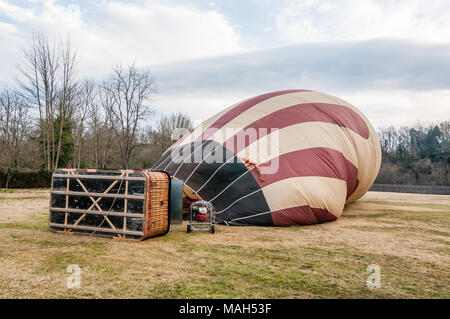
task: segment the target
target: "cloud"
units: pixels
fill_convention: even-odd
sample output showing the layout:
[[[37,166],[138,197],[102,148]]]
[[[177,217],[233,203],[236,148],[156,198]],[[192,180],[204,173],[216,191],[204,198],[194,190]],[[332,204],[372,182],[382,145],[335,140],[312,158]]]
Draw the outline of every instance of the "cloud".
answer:
[[[361,42],[306,44],[295,45],[274,49],[258,51],[229,56],[156,66],[150,67],[156,77],[159,92],[160,106],[164,109],[175,111],[192,110],[192,117],[205,119],[224,108],[242,99],[266,92],[296,88],[317,90],[341,97],[356,105],[372,120],[375,126],[412,124],[419,119],[426,121],[435,121],[450,117],[450,45],[423,45],[404,41],[374,40]]]
[[[339,90],[354,90],[370,88],[375,89],[404,89],[425,90],[450,88],[450,45],[423,45],[405,41],[373,40],[373,41],[318,44],[299,44],[273,49],[250,52],[228,56],[156,66],[153,67],[162,90],[172,92],[183,90],[195,91],[208,90],[232,91],[249,90],[253,92],[291,88],[301,88]]]
[[[0,83],[9,80],[13,80],[15,72],[15,65],[17,61],[16,57],[20,55],[20,48],[23,44],[22,40],[22,36],[14,25],[0,21],[0,41],[1,45],[0,54]]]
[[[187,114],[193,119],[195,126],[212,116],[221,110],[239,101],[249,97],[248,93],[242,92],[232,92],[204,91],[200,92],[196,91],[190,92],[184,91],[179,93],[168,94],[165,92],[158,93],[155,97],[153,106],[155,111],[156,111],[155,118],[157,118],[162,114],[168,114],[178,112],[182,112]]]
[[[350,0],[333,1],[321,0],[290,0],[279,12],[276,18],[276,25],[283,38],[292,42],[310,42],[352,40],[365,40],[379,38],[388,38],[428,42],[449,43],[450,23],[450,3],[446,0],[363,0],[354,1]]]
[[[69,35],[77,47],[81,58],[80,70],[83,74],[96,75],[108,71],[114,63],[135,61],[138,65],[160,63],[234,53],[241,50],[240,38],[234,26],[220,13],[212,9],[202,11],[191,6],[177,5],[170,6],[158,1],[148,1],[139,5],[115,1],[91,2],[90,6],[81,7],[75,4],[65,6],[56,1],[43,1],[34,3],[26,8],[0,0],[0,15],[12,21],[21,36],[22,45],[28,40],[31,33],[38,26],[48,33],[64,36]],[[14,31],[2,29],[2,36],[9,37],[14,36]],[[15,43],[6,46],[18,45]]]
[[[312,89],[336,95],[359,107],[376,126],[413,124],[417,119],[425,121],[448,119],[450,114],[450,13],[450,4],[442,0],[429,1],[419,0],[377,1],[365,0],[336,2],[320,0],[287,1],[282,9],[269,2],[257,2],[260,16],[267,11],[275,13],[266,19],[248,19],[247,15],[256,11],[246,3],[229,18],[218,11],[217,6],[203,6],[201,10],[190,4],[172,4],[168,1],[125,2],[115,1],[92,1],[64,6],[62,1],[36,0],[20,6],[17,2],[0,0],[0,81],[13,78],[20,55],[20,50],[30,38],[32,30],[39,26],[51,34],[70,35],[80,54],[79,73],[102,79],[114,63],[134,61],[154,73],[159,93],[155,99],[155,107],[162,112],[187,111],[197,123],[239,100],[270,91],[298,88]],[[252,38],[258,35],[249,31],[253,25],[263,37],[262,47],[266,48],[288,42],[294,44],[277,48],[249,51],[252,41],[244,42],[245,36]],[[237,19],[242,27],[232,24],[230,18]]]
[[[392,126],[406,126],[414,124],[418,122],[425,122],[436,123],[441,121],[450,119],[450,89],[440,89],[425,91],[419,91],[404,89],[386,89],[382,91],[367,89],[363,90],[350,92],[350,91],[340,93],[339,97],[343,98],[359,108],[373,124],[377,128]]]

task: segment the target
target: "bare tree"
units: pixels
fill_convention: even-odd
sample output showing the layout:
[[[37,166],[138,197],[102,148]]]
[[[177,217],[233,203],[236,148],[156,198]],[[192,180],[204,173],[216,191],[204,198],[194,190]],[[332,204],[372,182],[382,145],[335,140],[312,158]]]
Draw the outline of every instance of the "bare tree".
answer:
[[[92,94],[88,95],[90,101],[85,101],[87,106],[86,125],[87,129],[82,138],[85,140],[86,146],[89,150],[89,154],[85,154],[84,159],[88,161],[93,166],[97,168],[107,168],[112,150],[111,144],[114,134],[105,111],[101,106],[99,98],[98,88],[96,86],[93,90]]]
[[[21,165],[21,155],[27,136],[29,133],[31,124],[28,109],[23,100],[19,95],[6,88],[4,91],[0,93],[0,148],[1,152],[0,155],[3,160],[3,167],[10,169],[14,168],[18,169]]]
[[[172,133],[177,129],[182,129],[191,130],[193,127],[193,123],[189,116],[186,114],[178,112],[170,115],[171,116],[162,116],[159,121],[157,127],[156,134],[154,134],[155,137],[153,143],[159,146],[162,153],[175,142],[172,139]]]
[[[114,67],[111,75],[103,84],[101,88],[101,102],[108,120],[114,132],[115,138],[120,150],[122,168],[128,168],[130,157],[134,149],[136,142],[137,129],[140,122],[151,114],[151,108],[150,104],[152,96],[155,92],[153,78],[149,72],[143,71],[139,71],[134,64],[125,67],[121,66]]]
[[[75,152],[74,162],[73,166],[79,168],[81,164],[82,160],[82,155],[84,143],[86,123],[86,119],[89,115],[92,109],[98,108],[98,105],[96,99],[97,94],[95,81],[91,79],[84,79],[81,83],[79,87],[78,96],[79,98],[77,107],[75,108],[73,116],[74,120],[74,154]]]
[[[29,105],[38,110],[39,118],[40,141],[42,146],[42,152],[47,169],[53,169],[58,167],[62,141],[62,133],[66,121],[70,119],[75,105],[77,91],[75,77],[76,56],[69,39],[65,41],[51,41],[41,30],[34,33],[29,46],[23,50],[23,63],[18,67],[22,76],[19,80],[20,93]],[[55,132],[57,126],[60,133]],[[60,123],[55,123],[56,119]]]

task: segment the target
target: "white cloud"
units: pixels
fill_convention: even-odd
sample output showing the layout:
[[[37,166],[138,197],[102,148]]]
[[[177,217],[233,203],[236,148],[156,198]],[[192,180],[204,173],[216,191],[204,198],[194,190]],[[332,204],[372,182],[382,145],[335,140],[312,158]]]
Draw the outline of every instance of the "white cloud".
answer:
[[[318,44],[305,44],[235,55],[245,49],[239,34],[247,29],[231,24],[226,17],[210,7],[205,12],[190,5],[172,5],[154,0],[139,5],[115,1],[89,2],[88,6],[78,5],[63,6],[59,1],[32,0],[26,8],[9,1],[0,1],[0,16],[8,17],[0,25],[0,81],[13,78],[20,51],[30,37],[32,30],[39,26],[50,33],[71,36],[81,56],[80,74],[101,77],[114,63],[134,61],[141,66],[152,66],[160,92],[155,98],[155,109],[162,112],[187,111],[197,123],[238,101],[263,92],[292,88],[310,88],[339,96],[362,110],[375,126],[414,124],[417,120],[434,121],[450,118],[450,95],[448,75],[449,61],[449,46],[442,43],[450,43],[450,5],[443,1],[405,0],[391,1],[351,0],[333,1],[315,0],[289,1],[276,18],[276,27],[270,30],[263,25],[259,30],[275,36],[277,29],[288,42],[323,42]],[[402,41],[353,41],[378,38],[402,38]],[[430,45],[411,43],[428,41],[441,43]],[[234,54],[211,59],[205,57]],[[181,63],[171,62],[198,59]]]
[[[1,46],[0,53],[0,83],[14,80],[14,76],[15,66],[19,60],[17,58],[20,54],[20,49],[23,44],[22,37],[18,30],[14,25],[4,22],[0,22],[0,42]]]
[[[321,0],[291,0],[279,13],[276,18],[277,27],[281,35],[285,40],[295,42],[336,41],[345,40],[364,40],[378,38],[391,38],[429,42],[450,42],[450,3],[446,0],[398,0],[394,1],[384,0],[344,0],[332,2]]]
[[[433,90],[425,91],[403,90],[372,90],[368,89],[349,92],[342,92],[338,95],[361,110],[371,122],[375,128],[379,128],[389,126],[402,126],[413,125],[419,121],[427,123],[439,122],[450,118],[450,90]]]
[[[419,120],[423,123],[436,123],[450,118],[450,90],[439,90],[421,91],[394,89],[374,90],[367,89],[354,91],[329,91],[323,92],[340,97],[358,108],[369,120],[376,129],[389,126],[401,127],[415,125]],[[160,94],[156,96],[154,106],[156,110],[164,111],[161,113],[180,112],[187,112],[197,125],[222,110],[240,101],[258,94],[252,91],[244,92],[240,90],[231,90],[218,94],[219,89],[212,92],[183,92],[179,95],[169,94]]]
[[[113,64],[120,62],[126,63],[134,61],[139,65],[147,65],[219,55],[230,54],[241,50],[240,40],[236,30],[223,15],[214,10],[202,11],[191,6],[171,6],[155,1],[149,1],[141,5],[111,1],[104,1],[93,4],[82,11],[78,5],[63,6],[56,1],[43,1],[28,9],[23,8],[6,1],[0,1],[0,13],[8,17],[17,26],[18,31],[2,29],[2,37],[11,37],[20,32],[23,44],[36,27],[42,27],[47,33],[65,36],[69,35],[77,47],[81,58],[80,71],[84,74],[97,75],[108,71]],[[17,43],[10,44],[6,42],[6,46],[11,47]]]
[[[30,21],[34,16],[33,10],[20,7],[20,6],[13,5],[4,1],[0,1],[0,13],[2,13],[10,17],[13,17],[14,21],[21,22],[23,22]]]
[[[245,98],[272,91],[291,89],[312,89],[340,97],[359,108],[376,127],[410,125],[418,121],[431,122],[450,118],[450,81],[448,75],[450,64],[450,45],[427,45],[404,42],[374,40],[360,43],[328,44],[301,44],[275,49],[251,52],[232,56],[200,60],[155,67],[156,78],[160,93],[157,97],[157,108],[169,111],[187,111],[197,120],[203,120],[225,108]]]
[[[156,117],[161,114],[169,114],[173,112],[183,112],[188,114],[193,120],[195,125],[199,124],[210,117],[229,106],[239,101],[249,97],[248,94],[240,92],[199,92],[195,91],[193,92],[183,92],[180,94],[166,94],[162,93],[157,95],[154,100],[154,107],[158,112]]]

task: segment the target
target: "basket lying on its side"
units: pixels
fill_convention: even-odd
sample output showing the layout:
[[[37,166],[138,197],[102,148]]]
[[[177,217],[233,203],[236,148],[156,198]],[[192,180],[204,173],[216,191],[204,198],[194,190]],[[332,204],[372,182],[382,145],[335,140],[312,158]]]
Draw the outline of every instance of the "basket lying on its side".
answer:
[[[49,225],[52,230],[68,233],[124,238],[143,239],[165,234],[169,231],[170,223],[170,176],[164,172],[159,172],[124,170],[98,170],[76,169],[64,169],[55,171],[52,177],[52,186],[50,208],[50,221]]]
[[[169,229],[169,222],[170,218],[169,214],[170,178],[167,173],[144,171],[147,177],[147,181],[148,185],[147,189],[146,210],[146,216],[144,234],[144,238],[152,237],[167,233]]]

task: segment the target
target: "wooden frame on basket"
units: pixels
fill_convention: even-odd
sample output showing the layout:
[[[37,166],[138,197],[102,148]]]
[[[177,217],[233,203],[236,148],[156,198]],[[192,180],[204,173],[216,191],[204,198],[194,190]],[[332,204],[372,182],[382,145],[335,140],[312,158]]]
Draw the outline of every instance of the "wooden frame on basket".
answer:
[[[144,231],[139,231],[127,230],[126,222],[128,217],[139,217],[141,218],[145,216],[145,205],[143,205],[143,214],[128,213],[128,199],[147,201],[147,180],[145,176],[139,177],[130,177],[129,174],[135,171],[130,170],[118,170],[119,175],[115,176],[111,175],[85,175],[75,174],[81,170],[73,169],[65,169],[57,171],[63,171],[67,174],[53,174],[51,195],[65,195],[65,208],[52,207],[50,200],[50,211],[65,212],[64,224],[61,224],[49,222],[49,226],[55,228],[63,228],[62,232],[69,233],[74,233],[73,230],[83,230],[111,234],[111,236],[118,238],[125,239],[127,235],[136,236],[144,239]],[[100,207],[99,203],[102,199],[107,197],[124,198],[124,210],[121,212],[116,212],[106,211]],[[83,179],[111,180],[112,182],[104,192],[100,193],[93,193],[89,191],[81,180]],[[68,207],[69,201],[69,196],[86,196],[93,202],[88,209],[72,209]],[[106,221],[110,228],[90,226],[83,226],[78,224],[89,214],[104,216],[102,221]],[[129,181],[145,181],[145,195],[129,195]],[[57,191],[53,190],[53,178],[61,178],[66,179],[66,191]],[[125,181],[125,194],[114,194],[110,193],[111,189],[119,183]],[[111,222],[108,216],[114,216],[123,217],[123,228],[119,229]],[[82,188],[84,192],[75,192],[69,190],[70,180],[75,180]],[[72,224],[68,224],[68,213],[78,213],[82,215]],[[98,173],[102,170],[88,170],[88,172],[93,172]],[[97,210],[92,210],[95,206]],[[114,171],[107,171],[109,173]]]

